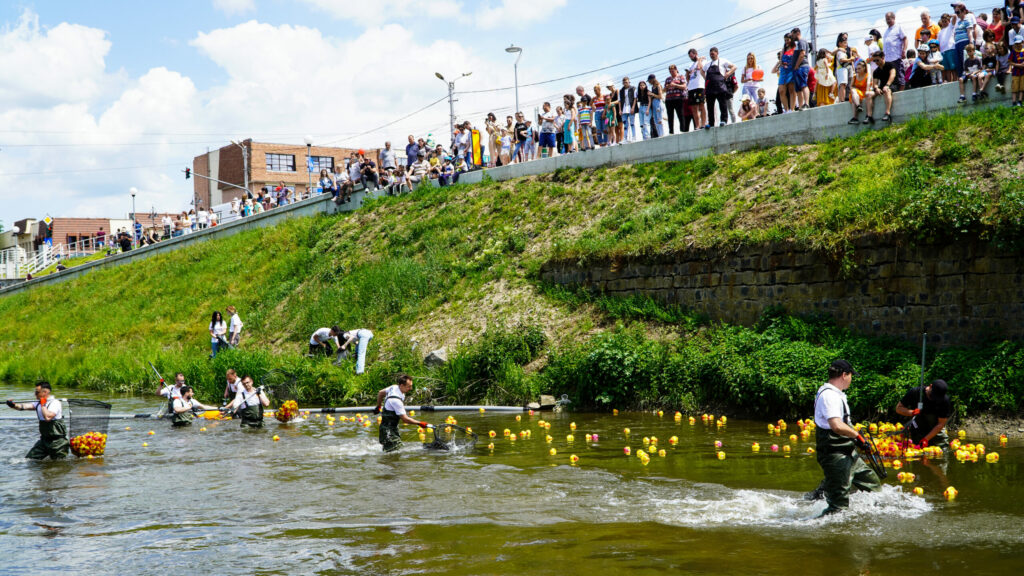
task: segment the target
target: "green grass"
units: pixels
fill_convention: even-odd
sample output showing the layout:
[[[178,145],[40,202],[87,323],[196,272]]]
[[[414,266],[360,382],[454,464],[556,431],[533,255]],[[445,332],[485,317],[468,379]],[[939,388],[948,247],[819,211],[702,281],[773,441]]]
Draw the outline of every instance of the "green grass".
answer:
[[[356,213],[300,219],[196,245],[127,266],[96,271],[75,280],[0,298],[0,380],[25,381],[46,377],[59,386],[81,386],[122,391],[146,391],[152,388],[147,359],[168,374],[180,369],[207,394],[218,394],[223,370],[230,366],[256,374],[280,366],[301,375],[304,400],[328,402],[364,402],[399,370],[422,377],[424,395],[457,400],[519,401],[539,391],[558,392],[571,388],[581,403],[594,405],[707,404],[719,394],[744,411],[754,408],[738,394],[745,384],[763,386],[765,403],[775,410],[801,405],[824,357],[855,345],[885,352],[891,344],[844,333],[825,343],[808,335],[778,342],[776,330],[713,325],[697,314],[641,298],[619,299],[538,284],[540,267],[553,259],[577,261],[663,254],[689,249],[782,241],[842,257],[859,234],[892,233],[912,243],[978,239],[1016,248],[1024,230],[1024,195],[1015,133],[1021,124],[1016,110],[995,109],[968,115],[916,120],[893,128],[814,145],[773,148],[697,159],[591,170],[568,169],[516,181],[420,190],[413,195],[375,200]],[[363,378],[303,356],[308,335],[319,326],[373,329],[370,372]],[[243,349],[207,361],[209,314],[235,304],[246,325]],[[506,329],[543,330],[544,348],[524,356],[511,353],[498,336]],[[979,390],[963,401],[971,410],[1020,408],[1015,391],[991,395],[985,384],[971,384]],[[876,369],[878,381],[895,387],[911,383],[912,352]],[[423,353],[442,344],[454,350],[451,366],[430,372],[419,363]],[[973,364],[964,382],[1013,366],[1019,350],[1010,346],[997,368]],[[504,360],[483,368],[469,360],[493,353]],[[600,388],[574,385],[573,366]],[[626,358],[607,343],[640,351]],[[630,382],[622,394],[611,394],[619,382]],[[632,362],[629,374],[620,372],[618,362]]]

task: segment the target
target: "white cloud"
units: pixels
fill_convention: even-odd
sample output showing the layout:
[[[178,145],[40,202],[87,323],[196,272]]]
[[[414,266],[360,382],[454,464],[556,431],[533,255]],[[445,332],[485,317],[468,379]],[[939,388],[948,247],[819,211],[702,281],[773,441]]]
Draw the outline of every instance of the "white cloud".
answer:
[[[566,5],[566,0],[501,0],[500,4],[493,6],[489,4],[479,9],[475,16],[475,21],[480,28],[487,29],[502,27],[520,27],[531,22],[543,21],[556,11]]]
[[[213,4],[216,9],[228,15],[233,15],[242,14],[256,10],[256,8],[254,0],[213,0]]]
[[[421,18],[448,19],[462,17],[464,10],[462,4],[455,0],[433,0],[429,1],[419,0],[302,0],[306,3],[340,20],[348,20],[364,27],[374,27],[386,23]]]
[[[109,79],[105,70],[105,58],[112,46],[104,31],[77,25],[63,23],[49,30],[40,28],[37,15],[25,10],[14,28],[4,28],[0,34],[0,109],[23,105],[55,104],[61,102],[89,102],[102,94]]]

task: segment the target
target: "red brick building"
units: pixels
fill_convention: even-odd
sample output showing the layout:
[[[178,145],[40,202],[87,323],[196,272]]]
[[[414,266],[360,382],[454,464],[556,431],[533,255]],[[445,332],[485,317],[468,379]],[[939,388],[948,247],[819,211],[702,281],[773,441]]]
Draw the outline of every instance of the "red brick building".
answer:
[[[216,182],[217,180],[244,187],[244,175],[243,146],[248,156],[249,188],[255,193],[265,186],[275,186],[282,181],[298,193],[307,194],[307,147],[303,145],[293,145],[255,142],[247,138],[239,145],[231,144],[195,157],[193,163],[194,185],[194,195],[197,205],[208,207],[220,205],[242,195],[242,190]],[[315,189],[321,167],[333,172],[334,166],[345,166],[344,161],[359,150],[347,148],[312,146],[309,152],[313,159],[314,168],[312,179]],[[376,161],[378,149],[366,149],[365,154]],[[208,180],[200,176],[206,176],[215,180]]]

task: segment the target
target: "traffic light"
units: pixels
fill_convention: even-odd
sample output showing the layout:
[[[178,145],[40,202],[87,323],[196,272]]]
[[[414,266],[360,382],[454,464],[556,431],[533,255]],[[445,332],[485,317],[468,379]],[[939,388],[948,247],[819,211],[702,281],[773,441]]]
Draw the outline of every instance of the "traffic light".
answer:
[[[47,238],[52,238],[53,236],[53,223],[52,221],[46,225],[46,229],[45,236]]]
[[[186,168],[185,170],[185,174],[186,180],[191,178],[191,170],[190,168]]]

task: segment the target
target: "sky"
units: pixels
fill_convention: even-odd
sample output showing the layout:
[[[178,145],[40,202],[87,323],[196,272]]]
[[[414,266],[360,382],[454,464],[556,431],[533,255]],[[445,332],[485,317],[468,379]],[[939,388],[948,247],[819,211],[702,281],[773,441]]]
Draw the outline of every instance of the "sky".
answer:
[[[182,174],[195,156],[238,139],[300,144],[308,134],[316,145],[379,147],[388,139],[401,149],[408,134],[441,136],[449,130],[447,87],[434,73],[455,80],[455,117],[479,124],[490,110],[502,118],[515,107],[514,56],[504,49],[513,44],[524,48],[518,68],[520,109],[530,112],[546,99],[556,103],[579,84],[586,86],[627,75],[635,82],[653,71],[664,79],[669,62],[687,63],[686,50],[719,46],[723,57],[741,65],[751,51],[766,70],[771,69],[784,32],[795,26],[808,30],[810,0],[648,0],[640,10],[621,0],[186,0],[175,2],[48,0],[9,0],[0,5],[0,223],[6,228],[25,217],[124,217],[131,209],[130,188],[138,188],[137,211],[180,211],[189,207],[193,185]],[[919,13],[926,7],[937,17],[949,3],[818,0],[820,45],[832,48],[840,30],[859,40],[872,27],[884,29],[884,12],[894,10],[909,35],[919,24]]]

